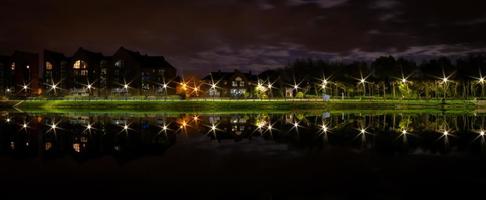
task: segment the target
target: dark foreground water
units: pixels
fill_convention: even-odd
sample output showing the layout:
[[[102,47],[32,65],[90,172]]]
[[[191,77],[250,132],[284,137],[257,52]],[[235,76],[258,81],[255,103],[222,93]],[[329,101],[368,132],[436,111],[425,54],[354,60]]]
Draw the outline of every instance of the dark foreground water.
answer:
[[[460,199],[482,199],[486,185],[486,151],[485,136],[482,130],[486,116],[474,114],[403,114],[317,113],[200,115],[192,114],[122,115],[118,116],[79,114],[31,114],[2,112],[0,127],[0,199],[46,198],[51,199],[367,199],[455,198]]]

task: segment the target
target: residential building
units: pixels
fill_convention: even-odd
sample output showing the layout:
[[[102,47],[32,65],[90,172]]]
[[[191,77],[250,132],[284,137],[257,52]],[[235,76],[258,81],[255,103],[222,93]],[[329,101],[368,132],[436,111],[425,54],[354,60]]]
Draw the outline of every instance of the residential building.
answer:
[[[257,75],[252,75],[251,71],[247,73],[240,72],[238,69],[233,72],[220,72],[222,71],[215,72],[211,72],[210,74],[203,78],[203,80],[206,84],[205,90],[207,95],[213,97],[221,97],[240,98],[244,98],[253,97],[253,92],[258,80]],[[212,87],[213,85],[217,87]]]

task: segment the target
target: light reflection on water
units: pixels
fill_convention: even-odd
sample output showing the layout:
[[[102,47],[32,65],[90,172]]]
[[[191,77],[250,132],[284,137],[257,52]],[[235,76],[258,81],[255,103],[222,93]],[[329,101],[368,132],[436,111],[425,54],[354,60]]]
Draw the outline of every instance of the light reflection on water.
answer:
[[[207,114],[202,115],[194,114],[137,116],[79,115],[70,115],[4,113],[0,125],[0,154],[22,157],[35,157],[52,158],[70,155],[80,159],[88,159],[106,155],[110,155],[120,159],[130,159],[150,155],[163,155],[166,150],[176,145],[183,143],[191,145],[195,148],[219,148],[220,152],[231,151],[233,147],[263,153],[285,154],[286,152],[318,149],[334,147],[385,154],[458,155],[482,156],[485,151],[485,137],[484,126],[485,116],[479,115],[457,114],[381,114],[339,113],[308,114],[304,113],[272,114],[237,114],[215,115]]]

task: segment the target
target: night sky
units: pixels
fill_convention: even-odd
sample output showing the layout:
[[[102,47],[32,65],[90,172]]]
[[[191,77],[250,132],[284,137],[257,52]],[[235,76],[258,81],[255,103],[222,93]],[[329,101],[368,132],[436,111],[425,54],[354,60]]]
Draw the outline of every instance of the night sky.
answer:
[[[113,0],[44,0],[40,1],[14,0],[0,0],[0,54],[10,55],[15,49],[40,52],[44,49],[59,51],[71,56],[80,46],[110,56],[121,46],[152,55],[163,55],[181,72],[192,72],[204,74],[212,70],[222,69],[227,71],[236,68],[256,71],[283,66],[297,58],[320,58],[334,61],[369,60],[382,55],[391,55],[419,60],[436,56],[455,56],[486,50],[486,0],[465,0],[459,1],[437,0],[217,0],[210,1],[196,0],[176,0],[172,1],[142,0],[124,2]]]

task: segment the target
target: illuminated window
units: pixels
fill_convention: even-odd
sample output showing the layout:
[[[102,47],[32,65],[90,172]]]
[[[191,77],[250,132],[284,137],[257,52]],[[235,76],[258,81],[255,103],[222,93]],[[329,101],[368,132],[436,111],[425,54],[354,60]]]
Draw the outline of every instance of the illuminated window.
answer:
[[[87,69],[87,67],[88,67],[86,62],[81,60],[78,60],[74,63],[73,68],[74,69]]]
[[[81,151],[81,147],[79,143],[74,143],[73,146],[74,151],[79,153]]]
[[[122,67],[123,63],[123,61],[121,60],[117,61],[116,60],[115,67]]]
[[[237,86],[237,82],[236,81],[232,81],[232,86],[236,86],[235,87]]]
[[[46,68],[46,70],[52,70],[53,68],[53,67],[52,63],[48,62],[46,62],[46,66],[45,64]]]
[[[241,87],[244,87],[245,86],[245,82],[243,81],[241,81],[240,84]]]
[[[11,70],[15,70],[16,65],[14,61],[11,65]]]

